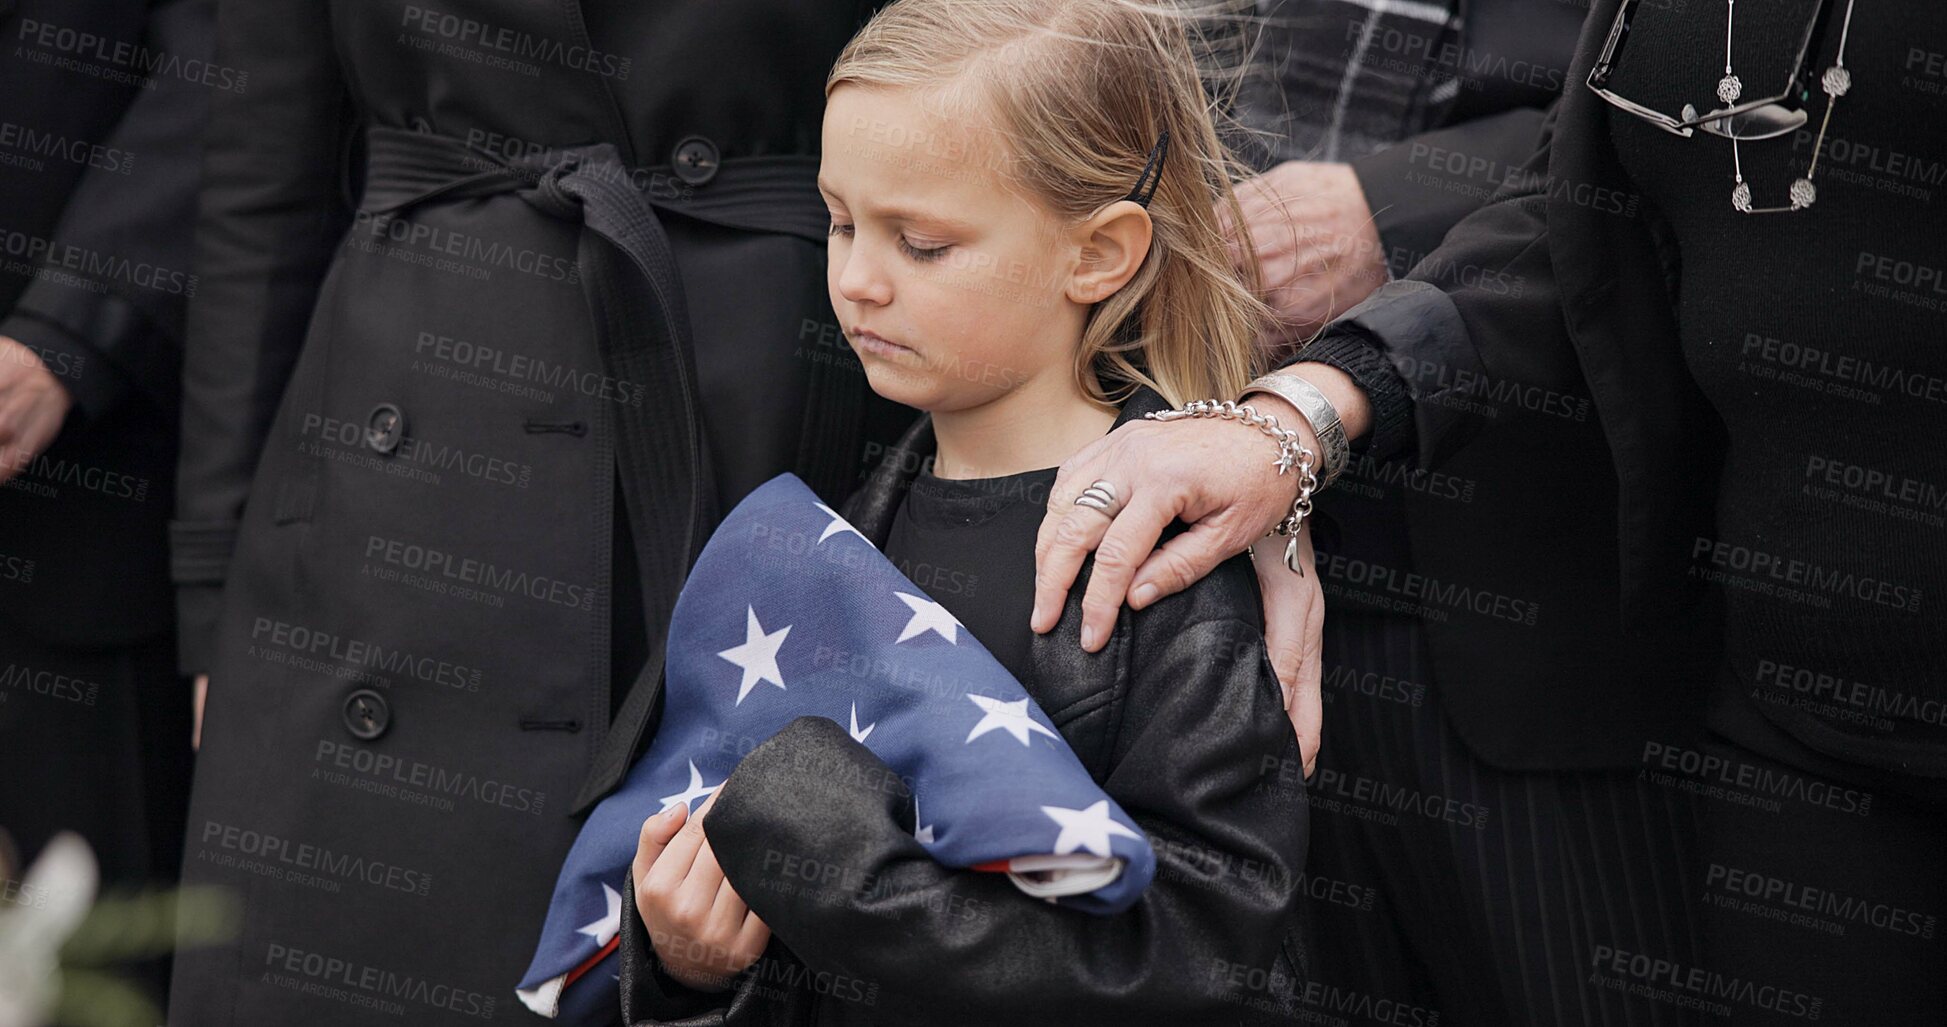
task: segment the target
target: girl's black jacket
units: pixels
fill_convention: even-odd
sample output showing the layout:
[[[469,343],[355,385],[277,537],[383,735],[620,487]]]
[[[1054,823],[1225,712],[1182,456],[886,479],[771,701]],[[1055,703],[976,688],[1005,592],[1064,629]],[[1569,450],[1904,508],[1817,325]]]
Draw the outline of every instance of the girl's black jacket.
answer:
[[[1154,882],[1134,908],[1117,916],[1094,916],[1029,898],[1000,875],[950,869],[935,862],[913,837],[912,798],[883,763],[829,719],[803,717],[747,756],[724,785],[705,823],[707,836],[730,882],[774,932],[769,951],[726,992],[708,995],[681,987],[662,971],[633,902],[624,902],[621,984],[625,1019],[630,1025],[926,1023],[1238,1023],[1285,1017],[1304,994],[1296,973],[1295,913],[1307,836],[1307,810],[1300,756],[1263,640],[1260,597],[1252,561],[1240,554],[1185,591],[1138,611],[1123,608],[1109,644],[1093,655],[1079,646],[1082,595],[1093,562],[1085,564],[1057,629],[1034,638],[1035,698],[1093,775],[1146,832],[1158,858]],[[933,445],[930,417],[919,420],[841,511],[866,538],[883,545],[899,504]],[[1146,388],[1126,402],[1117,425],[1169,404]]]

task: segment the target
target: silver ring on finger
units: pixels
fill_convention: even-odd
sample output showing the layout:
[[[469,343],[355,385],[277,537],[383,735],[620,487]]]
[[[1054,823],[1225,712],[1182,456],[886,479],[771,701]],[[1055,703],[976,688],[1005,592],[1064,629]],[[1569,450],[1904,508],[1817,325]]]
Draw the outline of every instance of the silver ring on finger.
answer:
[[[1075,505],[1096,509],[1112,519],[1119,513],[1122,505],[1116,494],[1113,484],[1105,480],[1098,480],[1093,483],[1074,501]]]

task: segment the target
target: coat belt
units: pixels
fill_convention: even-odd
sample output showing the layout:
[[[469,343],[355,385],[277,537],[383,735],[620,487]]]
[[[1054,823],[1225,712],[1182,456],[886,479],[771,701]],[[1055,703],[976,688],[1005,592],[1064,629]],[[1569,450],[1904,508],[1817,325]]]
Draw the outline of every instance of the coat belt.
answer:
[[[578,813],[611,790],[628,771],[661,692],[669,621],[683,581],[720,516],[703,434],[698,378],[682,281],[658,210],[675,211],[732,227],[804,235],[823,242],[825,220],[822,203],[805,203],[806,176],[801,158],[726,162],[707,190],[658,189],[674,180],[652,175],[645,190],[642,173],[624,166],[613,144],[599,143],[553,151],[538,159],[502,159],[451,137],[377,126],[368,130],[362,215],[391,218],[428,203],[510,194],[552,217],[582,225],[578,261],[606,372],[620,381],[675,384],[676,401],[618,405],[619,473],[638,559],[648,637],[648,659],[603,736],[587,778],[570,811]],[[657,544],[678,530],[681,545]]]

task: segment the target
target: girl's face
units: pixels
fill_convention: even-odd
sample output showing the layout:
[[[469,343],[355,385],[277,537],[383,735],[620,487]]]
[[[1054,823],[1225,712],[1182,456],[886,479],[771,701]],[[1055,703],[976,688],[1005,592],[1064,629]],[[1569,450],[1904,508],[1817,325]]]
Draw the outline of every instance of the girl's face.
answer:
[[[1054,383],[1068,378],[1089,305],[1104,296],[1093,265],[1100,263],[1087,229],[1063,225],[1042,206],[1007,188],[1000,137],[978,119],[947,120],[926,109],[912,91],[844,84],[831,93],[824,119],[819,184],[830,211],[828,289],[834,310],[876,393],[909,406],[934,412],[975,407],[1031,382]]]

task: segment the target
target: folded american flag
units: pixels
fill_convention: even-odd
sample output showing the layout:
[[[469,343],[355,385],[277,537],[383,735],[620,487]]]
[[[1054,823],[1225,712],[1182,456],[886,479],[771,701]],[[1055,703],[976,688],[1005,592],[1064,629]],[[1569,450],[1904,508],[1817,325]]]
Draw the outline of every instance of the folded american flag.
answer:
[[[666,665],[665,710],[655,739],[622,786],[593,809],[560,874],[537,953],[518,990],[524,1004],[543,1015],[590,1026],[610,1021],[619,1001],[612,961],[629,872],[643,820],[672,804],[697,806],[726,780],[741,756],[800,716],[824,716],[840,724],[913,787],[917,840],[943,865],[1007,873],[1024,892],[1092,913],[1111,914],[1133,906],[1154,875],[1154,856],[1145,836],[1096,783],[1022,686],[943,606],[934,602],[799,479],[788,472],[757,488],[723,521],[693,567],[673,613]]]

